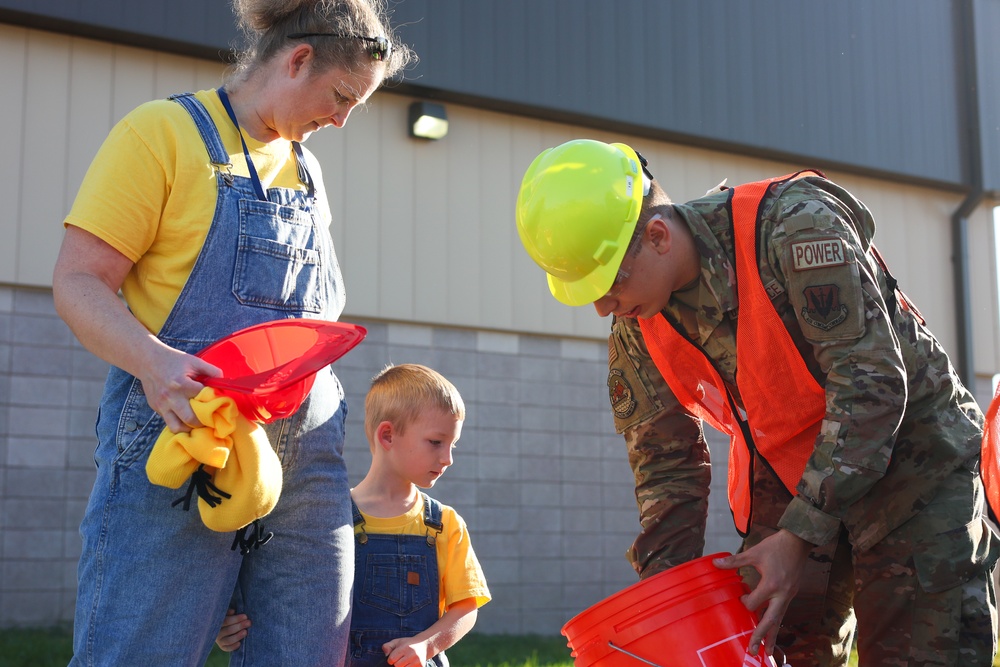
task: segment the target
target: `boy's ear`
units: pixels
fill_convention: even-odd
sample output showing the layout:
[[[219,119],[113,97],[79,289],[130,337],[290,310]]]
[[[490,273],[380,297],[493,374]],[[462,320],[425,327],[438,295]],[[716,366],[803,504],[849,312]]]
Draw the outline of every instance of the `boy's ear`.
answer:
[[[374,433],[376,442],[383,450],[387,450],[391,449],[394,435],[394,429],[392,423],[388,421],[382,421],[376,426]]]

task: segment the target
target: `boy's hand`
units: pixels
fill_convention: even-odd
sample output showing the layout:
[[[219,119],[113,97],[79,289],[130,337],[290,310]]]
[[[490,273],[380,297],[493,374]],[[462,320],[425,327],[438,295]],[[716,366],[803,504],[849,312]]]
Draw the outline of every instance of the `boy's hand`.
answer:
[[[220,649],[226,652],[231,652],[239,648],[242,639],[246,637],[247,631],[251,624],[249,618],[244,614],[236,614],[234,609],[229,609],[218,634],[216,639],[216,643]]]
[[[415,641],[415,637],[408,637],[394,639],[384,644],[382,648],[386,655],[388,663],[394,667],[424,667],[428,658],[428,647],[426,641]]]

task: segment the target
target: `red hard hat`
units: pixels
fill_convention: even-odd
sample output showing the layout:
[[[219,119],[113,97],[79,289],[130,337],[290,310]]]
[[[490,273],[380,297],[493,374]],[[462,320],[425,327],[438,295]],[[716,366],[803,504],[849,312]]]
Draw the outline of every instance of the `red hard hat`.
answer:
[[[282,319],[251,326],[233,333],[210,345],[196,355],[223,370],[223,377],[202,377],[200,381],[234,400],[241,413],[251,421],[270,422],[293,414],[309,394],[318,371],[340,358],[363,340],[367,333],[363,327],[347,323],[308,319]]]

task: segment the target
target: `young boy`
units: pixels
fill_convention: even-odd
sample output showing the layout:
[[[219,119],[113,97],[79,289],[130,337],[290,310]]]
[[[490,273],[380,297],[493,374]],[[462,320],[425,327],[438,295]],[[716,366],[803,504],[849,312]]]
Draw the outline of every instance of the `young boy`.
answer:
[[[351,491],[355,526],[355,576],[348,666],[359,667],[392,665],[396,667],[448,666],[444,652],[474,627],[478,608],[491,599],[487,584],[472,547],[465,522],[451,507],[439,504],[417,488],[431,488],[453,461],[452,450],[460,436],[465,414],[463,399],[452,383],[432,369],[414,363],[388,367],[374,377],[365,402],[365,430],[372,454],[371,466],[365,478]],[[225,652],[237,649],[251,623],[246,615],[231,613],[225,620],[216,642]]]

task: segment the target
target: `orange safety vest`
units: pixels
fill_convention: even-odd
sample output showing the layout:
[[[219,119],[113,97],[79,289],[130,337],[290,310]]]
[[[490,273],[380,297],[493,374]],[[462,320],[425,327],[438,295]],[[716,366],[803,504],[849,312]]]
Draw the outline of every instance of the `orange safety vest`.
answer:
[[[1000,385],[998,385],[996,393],[986,412],[981,449],[981,473],[988,503],[994,518],[1000,518],[1000,455],[997,450],[1000,446]]]
[[[757,236],[761,204],[770,186],[816,173],[800,172],[732,188],[730,204],[733,223],[739,310],[736,336],[737,366],[736,383],[745,408],[745,418],[709,357],[701,348],[687,339],[661,314],[638,322],[652,359],[675,396],[690,413],[730,436],[728,496],[737,530],[745,537],[752,519],[753,452],[757,452],[793,495],[814,447],[826,410],[825,391],[811,374],[766,292],[759,275]]]

